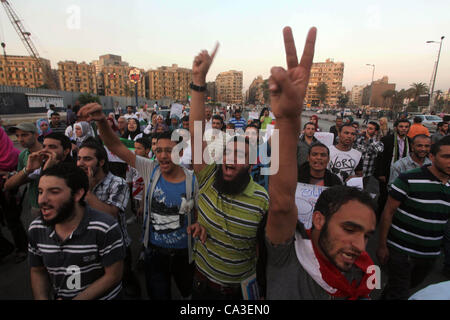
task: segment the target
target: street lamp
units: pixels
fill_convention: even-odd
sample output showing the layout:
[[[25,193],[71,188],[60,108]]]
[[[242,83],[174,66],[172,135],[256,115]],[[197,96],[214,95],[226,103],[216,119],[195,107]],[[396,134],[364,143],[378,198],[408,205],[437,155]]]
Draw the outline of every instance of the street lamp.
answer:
[[[431,89],[430,93],[429,106],[430,111],[431,109],[432,104],[434,105],[433,99],[432,101],[434,89],[436,77],[440,55],[442,45],[442,41],[446,37],[442,36],[440,41],[428,41],[425,43],[439,43],[440,45],[439,49],[438,54],[437,60],[433,71],[434,74]]]
[[[369,66],[373,67],[372,76],[371,87],[370,94],[369,103],[369,107],[371,107],[372,97],[373,85],[374,73],[375,69],[375,65],[373,64],[366,64],[366,66]]]

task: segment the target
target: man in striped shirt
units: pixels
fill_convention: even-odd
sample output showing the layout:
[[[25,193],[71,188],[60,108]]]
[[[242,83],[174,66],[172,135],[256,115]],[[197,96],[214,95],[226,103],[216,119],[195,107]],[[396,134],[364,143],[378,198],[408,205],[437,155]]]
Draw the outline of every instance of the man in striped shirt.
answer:
[[[380,221],[380,234],[377,255],[381,264],[387,264],[389,278],[382,297],[386,299],[407,299],[409,295],[409,290],[420,284],[431,271],[435,261],[439,255],[446,226],[450,213],[450,137],[445,137],[431,147],[430,155],[431,165],[425,166],[408,171],[400,175],[391,186],[391,190]]]
[[[265,189],[253,181],[250,176],[249,153],[249,142],[247,137],[245,142],[237,142],[238,138],[230,139],[225,149],[222,164],[212,163],[208,165],[210,159],[203,159],[202,155],[209,156],[208,152],[204,152],[207,143],[201,140],[204,131],[206,75],[217,50],[217,45],[210,57],[207,51],[202,51],[195,59],[193,65],[193,77],[190,122],[189,126],[192,139],[192,150],[194,170],[199,183],[198,206],[198,221],[206,230],[208,239],[203,243],[196,241],[194,249],[195,270],[192,299],[242,299],[241,282],[256,274],[256,237],[258,226],[268,209],[268,195]],[[199,121],[202,125],[201,130],[194,130]]]
[[[121,282],[125,251],[122,236],[117,221],[108,214],[94,210],[85,204],[84,199],[89,189],[89,181],[84,171],[73,164],[61,163],[43,171],[39,184],[39,195],[38,200],[41,211],[41,216],[32,222],[29,228],[29,255],[31,283],[34,298],[38,300],[51,298],[58,299],[116,299],[120,297],[122,287]],[[52,284],[52,295],[49,293]]]
[[[229,120],[229,124],[230,123],[234,124],[235,128],[236,131],[240,129],[243,131],[245,130],[247,123],[247,121],[243,118],[241,116],[242,111],[240,109],[236,109],[235,113],[235,117]]]

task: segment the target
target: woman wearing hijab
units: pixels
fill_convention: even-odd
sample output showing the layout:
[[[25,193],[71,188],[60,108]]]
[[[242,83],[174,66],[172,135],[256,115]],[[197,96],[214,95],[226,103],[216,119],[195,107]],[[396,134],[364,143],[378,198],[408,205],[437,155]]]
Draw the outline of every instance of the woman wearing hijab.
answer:
[[[157,123],[154,129],[153,133],[163,133],[169,131],[169,127],[164,123]]]
[[[156,112],[152,112],[151,117],[151,121],[144,130],[144,135],[148,135],[147,136],[151,134],[157,122],[157,116],[158,116]]]
[[[45,137],[46,136],[51,133],[52,133],[49,123],[47,119],[42,118],[42,119],[37,120],[36,125],[38,130],[39,138],[38,136],[38,141],[42,144]]]
[[[263,108],[260,114],[260,120],[259,118],[261,125],[261,130],[266,130],[267,125],[272,123],[272,119],[273,120],[270,116],[269,110],[266,106],[265,108]]]
[[[177,115],[173,114],[170,117],[171,124],[170,125],[169,129],[172,131],[178,129],[180,125],[180,119]]]
[[[312,122],[315,126],[315,130],[316,132],[320,132],[321,130],[318,125],[318,120],[319,120],[317,115],[312,115],[310,118],[310,122]]]
[[[136,140],[143,137],[143,134],[140,129],[140,125],[138,120],[134,118],[129,118],[128,120],[128,124],[127,128],[125,132],[122,136],[122,138],[135,141]]]
[[[89,137],[92,136],[92,135],[89,123],[84,121],[82,121],[74,124],[75,142],[78,148],[79,148],[84,141]]]

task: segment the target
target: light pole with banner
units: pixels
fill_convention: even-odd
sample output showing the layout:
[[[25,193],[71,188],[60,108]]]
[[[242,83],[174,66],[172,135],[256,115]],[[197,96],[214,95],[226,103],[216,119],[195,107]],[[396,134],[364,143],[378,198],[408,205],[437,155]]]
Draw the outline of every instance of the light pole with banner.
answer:
[[[129,78],[132,83],[134,83],[135,87],[135,96],[136,102],[135,100],[136,106],[136,111],[138,108],[138,83],[141,79],[142,78],[142,74],[140,70],[136,68],[134,68],[130,70],[129,74]]]

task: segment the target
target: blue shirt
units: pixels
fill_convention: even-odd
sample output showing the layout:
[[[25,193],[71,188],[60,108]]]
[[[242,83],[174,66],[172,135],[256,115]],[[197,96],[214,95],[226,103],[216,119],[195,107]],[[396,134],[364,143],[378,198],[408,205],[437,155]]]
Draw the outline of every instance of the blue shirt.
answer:
[[[268,191],[268,185],[269,175],[267,174],[262,174],[265,173],[260,171],[264,168],[270,169],[270,162],[265,164],[262,163],[268,162],[267,161],[269,157],[270,160],[271,153],[271,149],[269,143],[264,143],[265,147],[267,148],[265,152],[262,152],[263,146],[258,146],[257,155],[257,162],[256,164],[252,164],[252,168],[250,174],[253,180],[257,183],[263,187]]]
[[[235,125],[235,130],[240,129],[244,130],[245,129],[247,125],[247,121],[241,117],[238,121],[236,118],[234,118],[230,119],[229,122]]]
[[[153,193],[151,207],[152,212],[151,217],[149,242],[156,246],[167,248],[184,249],[188,247],[187,227],[188,223],[188,217],[179,213],[182,201],[182,197],[186,197],[186,182],[174,183],[170,183],[160,176]]]

